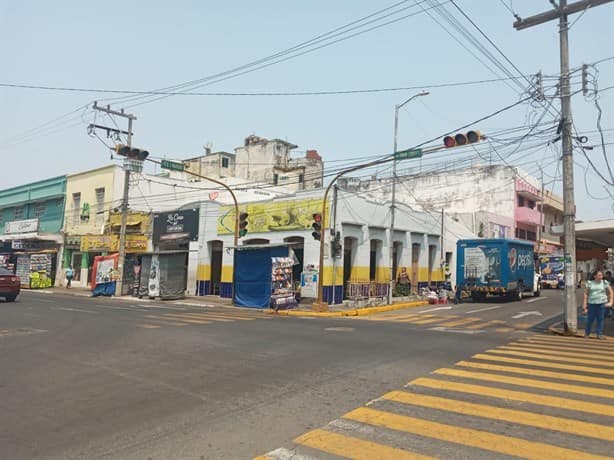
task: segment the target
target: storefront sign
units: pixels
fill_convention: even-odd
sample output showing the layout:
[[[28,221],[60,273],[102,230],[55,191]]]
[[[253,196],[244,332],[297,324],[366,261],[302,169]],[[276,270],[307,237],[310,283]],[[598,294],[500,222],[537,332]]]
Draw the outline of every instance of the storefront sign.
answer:
[[[186,239],[192,241],[198,240],[199,210],[190,209],[192,210],[183,210],[157,214],[154,215],[154,221],[153,238],[154,242],[178,240],[179,239]]]
[[[40,250],[52,248],[53,244],[48,242],[43,241],[29,240],[12,240],[11,243],[11,248],[14,250]]]
[[[83,252],[113,252],[118,245],[117,239],[118,239],[116,235],[84,235],[81,239],[81,243],[80,250]]]
[[[312,230],[313,214],[322,213],[322,199],[304,199],[298,200],[275,201],[254,203],[240,207],[239,213],[245,212],[248,214],[247,223],[248,233],[264,233],[278,231],[291,231]],[[220,206],[217,230],[218,235],[233,234],[235,227],[235,217],[234,206]],[[328,205],[326,211],[328,217],[329,211]],[[326,222],[330,222],[327,216]]]
[[[34,218],[36,219],[31,219],[15,221],[7,222],[5,225],[5,234],[33,233],[38,232],[38,226],[39,222],[38,218]]]
[[[80,250],[83,252],[119,252],[119,235],[84,235],[81,239],[81,243]],[[127,253],[135,253],[146,252],[148,247],[148,238],[144,235],[126,235],[125,249]]]

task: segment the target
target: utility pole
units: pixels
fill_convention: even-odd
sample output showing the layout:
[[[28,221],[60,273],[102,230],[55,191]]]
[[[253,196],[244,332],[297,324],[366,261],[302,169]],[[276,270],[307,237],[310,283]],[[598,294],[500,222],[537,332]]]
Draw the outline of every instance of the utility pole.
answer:
[[[568,15],[608,3],[614,0],[586,0],[578,1],[568,5],[566,0],[559,0],[559,6],[552,0],[551,3],[555,6],[553,10],[526,18],[517,20],[513,25],[517,30],[521,30],[556,19],[559,19],[560,57],[560,88],[562,136],[563,196],[564,206],[563,217],[564,239],[565,275],[564,310],[564,328],[566,333],[574,335],[577,331],[576,286],[575,278],[576,262],[575,235],[575,208],[573,174],[573,150],[571,101],[569,68]]]
[[[115,296],[122,296],[125,256],[126,229],[128,212],[130,169],[132,166],[131,160],[126,158],[124,161],[124,173],[123,194],[121,208],[120,235],[119,245],[118,270],[119,276],[116,282],[116,289]],[[131,148],[132,142],[132,122],[137,119],[135,115],[126,113],[123,108],[119,111],[111,110],[109,104],[105,107],[99,107],[94,101],[93,109],[109,114],[114,115],[128,119],[127,146]]]
[[[394,272],[394,265],[393,261],[394,253],[393,249],[394,243],[394,230],[395,220],[396,198],[397,166],[396,155],[393,160],[392,187],[390,213],[390,225],[388,241],[389,249],[390,276],[389,281],[388,303],[392,305],[392,297],[396,274]],[[425,96],[431,94],[427,91],[422,91],[419,93],[415,94],[400,104],[395,106],[394,129],[393,154],[397,154],[398,119],[399,110],[412,100],[418,97]]]
[[[336,241],[337,235],[336,236],[337,229],[337,217],[338,189],[338,185],[335,183],[333,193],[333,213],[331,231],[331,236],[335,232],[333,237]],[[333,306],[335,303],[336,275],[337,258],[335,254],[331,243],[331,253],[333,265],[332,280],[332,287],[333,285],[332,294],[332,300]]]

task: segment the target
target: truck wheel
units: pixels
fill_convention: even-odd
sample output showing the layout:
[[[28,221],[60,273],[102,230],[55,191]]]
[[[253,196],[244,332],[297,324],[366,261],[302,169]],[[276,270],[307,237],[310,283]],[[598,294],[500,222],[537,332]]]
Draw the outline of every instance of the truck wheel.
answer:
[[[533,294],[534,297],[539,297],[541,294],[541,288],[538,284],[536,291]]]
[[[516,300],[518,301],[522,301],[523,297],[523,287],[524,286],[520,285],[516,294]]]

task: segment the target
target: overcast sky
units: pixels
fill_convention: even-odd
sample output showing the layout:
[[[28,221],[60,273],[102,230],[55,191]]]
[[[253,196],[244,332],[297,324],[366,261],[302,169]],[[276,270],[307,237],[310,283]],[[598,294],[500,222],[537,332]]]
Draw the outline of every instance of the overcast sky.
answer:
[[[530,81],[532,75],[542,70],[546,98],[543,102],[523,103],[474,126],[493,138],[473,149],[445,150],[422,160],[423,172],[442,170],[445,161],[516,164],[539,178],[543,170],[545,187],[561,194],[560,143],[555,141],[559,101],[553,97],[559,70],[559,42],[557,21],[516,32],[511,9],[523,18],[552,8],[547,0],[454,0],[397,1],[397,6],[319,39],[277,59],[289,59],[237,76],[221,81],[207,80],[205,86],[181,88],[195,92],[244,94],[242,95],[179,95],[152,101],[152,97],[131,101],[121,94],[0,87],[0,153],[3,163],[0,188],[109,164],[111,139],[87,136],[89,122],[125,128],[125,120],[94,116],[90,103],[95,100],[136,114],[134,144],[148,149],[153,157],[188,158],[203,154],[203,145],[211,142],[213,150],[233,151],[249,134],[285,139],[299,146],[296,152],[316,148],[324,158],[327,169],[355,163],[357,158],[373,159],[392,152],[394,106],[423,89],[431,92],[402,108],[399,121],[399,149],[415,146],[520,101],[529,85],[512,66],[460,12],[458,6]],[[363,0],[294,2],[275,0],[140,2],[16,1],[0,0],[0,53],[2,57],[0,84],[138,91],[148,91],[205,78],[281,52],[395,4]],[[572,99],[575,127],[595,149],[586,151],[602,178],[590,167],[582,151],[575,149],[575,182],[578,219],[612,218],[614,199],[607,197],[604,178],[612,180],[605,161],[597,125],[597,110],[592,97],[597,83],[606,152],[614,168],[614,58],[589,67],[590,90],[588,99],[579,91]],[[614,56],[614,3],[571,16],[570,49],[572,69]],[[293,93],[380,89],[413,88],[404,90],[322,95],[244,95],[248,93]],[[572,91],[581,90],[581,70],[572,74]],[[418,166],[417,160],[407,160],[399,169]],[[390,175],[389,164],[376,171],[381,176]],[[447,19],[458,22],[468,33],[459,32]],[[459,87],[440,85],[473,82]]]

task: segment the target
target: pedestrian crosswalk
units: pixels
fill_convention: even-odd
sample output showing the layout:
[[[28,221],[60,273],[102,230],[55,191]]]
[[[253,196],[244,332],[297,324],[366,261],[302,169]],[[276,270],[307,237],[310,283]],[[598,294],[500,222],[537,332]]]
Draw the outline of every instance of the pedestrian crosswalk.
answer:
[[[419,313],[387,314],[368,316],[351,317],[349,318],[367,321],[393,322],[427,327],[433,329],[443,329],[473,331],[477,332],[482,331],[509,332],[528,329],[533,324],[524,322],[509,323],[502,320],[489,320],[476,317],[471,317],[454,315],[429,314],[417,312]]]
[[[269,319],[272,317],[259,311],[216,311],[201,311],[197,312],[191,311],[175,311],[171,313],[150,313],[143,315],[142,319],[138,322],[137,326],[146,329],[156,329],[164,327],[177,327],[193,325],[205,325],[217,323],[227,323],[251,321],[259,319]]]
[[[600,341],[575,337],[536,335],[485,351],[452,366],[435,370],[431,375],[414,379],[401,389],[391,391],[320,428],[310,431],[295,438],[290,445],[273,450],[257,458],[261,460],[350,458],[363,459],[483,458],[488,459],[508,458],[551,459],[614,459],[614,341]]]

